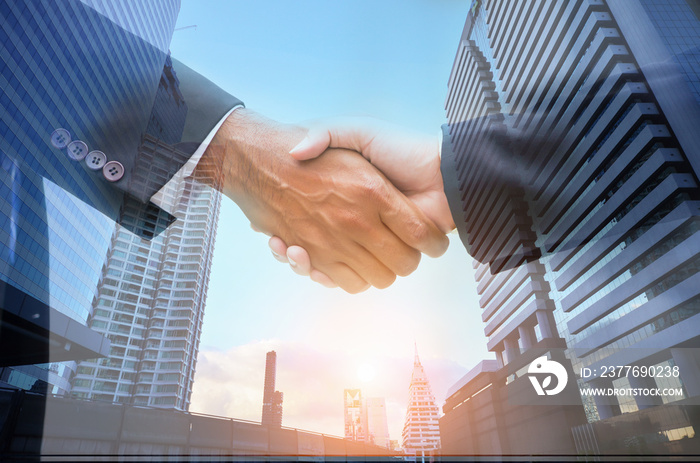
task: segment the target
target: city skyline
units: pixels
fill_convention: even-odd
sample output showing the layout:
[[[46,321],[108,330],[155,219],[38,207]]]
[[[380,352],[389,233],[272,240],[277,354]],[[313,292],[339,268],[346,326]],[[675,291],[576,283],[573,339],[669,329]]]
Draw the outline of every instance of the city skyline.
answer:
[[[12,42],[6,34],[2,44],[14,47],[10,60],[15,60],[5,67],[3,73],[15,93],[9,92],[2,105],[11,109],[8,119],[3,119],[9,125],[3,126],[6,129],[10,127],[19,137],[9,137],[3,151],[12,154],[25,143],[34,144],[47,149],[43,157],[56,160],[56,172],[44,183],[50,207],[56,207],[47,214],[46,230],[59,233],[40,245],[53,246],[45,250],[51,254],[51,269],[49,266],[49,255],[38,255],[38,258],[46,260],[47,267],[38,269],[52,286],[41,288],[41,280],[31,281],[30,275],[22,275],[41,290],[46,290],[44,294],[35,287],[30,292],[39,296],[47,303],[58,306],[70,315],[69,318],[84,325],[89,319],[94,327],[109,332],[113,316],[118,315],[114,327],[116,330],[129,330],[132,336],[125,339],[128,346],[141,341],[142,322],[145,319],[155,329],[163,328],[155,325],[172,321],[170,315],[184,321],[182,314],[153,312],[153,319],[129,314],[117,314],[118,310],[111,313],[107,311],[92,315],[93,302],[99,305],[103,297],[95,298],[95,290],[102,275],[104,287],[101,288],[101,295],[108,295],[103,301],[108,304],[116,301],[108,299],[116,294],[116,288],[120,288],[128,282],[120,282],[118,287],[110,283],[107,274],[103,274],[105,256],[120,257],[116,248],[108,250],[114,237],[119,245],[137,246],[132,256],[137,259],[144,256],[137,237],[114,235],[114,224],[111,219],[120,218],[123,212],[135,204],[120,204],[121,195],[115,199],[114,191],[107,187],[104,178],[96,182],[94,175],[102,174],[83,168],[76,160],[69,159],[64,148],[60,148],[60,139],[52,140],[51,131],[66,130],[76,140],[85,140],[88,148],[95,151],[90,157],[96,166],[101,158],[95,148],[105,149],[105,156],[110,159],[128,145],[129,150],[137,150],[141,141],[152,142],[142,131],[152,113],[150,106],[130,122],[140,130],[117,131],[115,140],[105,140],[81,126],[91,127],[90,121],[99,120],[104,110],[110,115],[127,114],[119,104],[139,106],[133,103],[150,102],[157,96],[148,91],[155,91],[168,53],[168,42],[174,28],[179,2],[173,1],[166,5],[164,12],[150,10],[149,1],[133,4],[139,7],[131,11],[129,7],[110,9],[101,1],[71,2],[67,11],[51,1],[37,2],[36,4],[9,4],[9,8],[3,8],[2,15],[9,14],[11,19],[3,26],[19,28],[21,34],[14,36]],[[227,244],[218,262],[225,262],[224,270],[213,272],[219,275],[220,281],[227,282],[218,286],[220,293],[208,307],[215,307],[224,317],[208,325],[213,340],[224,333],[225,342],[215,342],[207,347],[207,354],[217,354],[217,348],[230,348],[231,344],[226,343],[235,340],[234,347],[245,347],[259,340],[275,339],[280,327],[285,327],[288,335],[279,341],[282,345],[298,341],[298,336],[307,336],[313,332],[315,336],[308,337],[311,342],[304,347],[312,346],[311,355],[299,356],[308,362],[319,354],[333,353],[340,349],[356,356],[335,355],[335,361],[340,361],[353,376],[356,370],[355,362],[371,363],[378,372],[368,388],[387,389],[387,408],[394,411],[389,416],[401,416],[393,421],[402,421],[403,414],[401,393],[395,391],[405,390],[405,377],[397,375],[399,388],[386,379],[386,372],[393,368],[407,375],[410,370],[399,368],[404,354],[397,349],[391,349],[386,339],[386,332],[377,326],[367,326],[363,318],[370,320],[369,325],[380,324],[385,327],[399,327],[407,338],[415,339],[418,330],[418,339],[427,346],[432,345],[428,350],[434,356],[437,370],[445,372],[441,376],[447,384],[456,378],[463,367],[458,361],[448,359],[447,352],[459,352],[454,346],[460,342],[455,338],[452,341],[443,342],[442,329],[450,325],[443,322],[447,318],[440,316],[439,311],[448,308],[450,303],[461,300],[462,295],[467,292],[459,284],[458,272],[451,272],[447,262],[452,262],[452,270],[463,267],[459,262],[463,253],[457,247],[457,254],[442,259],[440,263],[428,261],[422,266],[422,278],[417,274],[418,280],[403,279],[394,291],[377,292],[376,290],[352,299],[338,291],[329,292],[315,285],[311,291],[309,282],[299,284],[301,281],[271,259],[263,237],[247,238],[252,235],[245,221],[238,218],[235,225],[246,234],[242,242],[240,233],[230,233],[231,228],[225,229]],[[320,18],[329,14],[334,17],[343,10],[358,19],[342,21],[344,31],[332,25],[331,32],[336,36],[325,44],[314,39],[316,51],[322,51],[326,58],[336,59],[334,49],[319,50],[334,41],[345,46],[346,57],[349,58],[344,64],[336,61],[332,67],[319,66],[314,56],[302,63],[310,68],[334,69],[335,76],[321,79],[326,82],[335,82],[340,87],[326,86],[324,91],[313,80],[303,82],[303,79],[296,80],[307,86],[307,94],[320,98],[335,95],[331,106],[320,107],[312,98],[307,98],[306,109],[298,110],[305,107],[275,95],[274,92],[251,92],[250,82],[262,82],[261,78],[275,75],[262,65],[261,58],[271,53],[249,53],[257,59],[259,73],[251,72],[241,92],[236,91],[235,79],[221,85],[236,94],[244,96],[248,91],[248,105],[270,116],[288,120],[292,119],[291,109],[297,106],[294,119],[330,113],[342,109],[350,112],[373,107],[377,115],[381,115],[380,108],[396,108],[384,114],[385,117],[393,114],[407,115],[405,97],[407,85],[428,90],[421,98],[425,101],[435,102],[431,110],[416,112],[413,118],[394,120],[417,129],[419,127],[431,132],[441,122],[441,117],[435,118],[440,113],[439,102],[444,91],[444,78],[437,72],[432,76],[432,67],[425,65],[433,60],[416,60],[414,55],[419,47],[422,55],[427,58],[434,53],[430,47],[446,36],[438,34],[444,30],[436,25],[454,16],[454,12],[466,8],[463,6],[442,5],[438,10],[416,3],[406,9],[406,3],[385,4],[379,8],[368,2],[358,9],[358,3],[348,2],[339,10],[318,12]],[[216,81],[223,71],[226,78],[237,74],[226,70],[234,60],[222,52],[227,52],[231,43],[220,40],[232,31],[229,20],[232,16],[221,14],[223,10],[240,7],[251,10],[246,12],[250,18],[281,20],[287,27],[298,27],[287,22],[291,15],[269,15],[269,5],[242,5],[223,3],[201,10],[194,2],[188,2],[186,7],[198,13],[205,12],[218,23],[214,28],[201,23],[198,32],[214,33],[216,46],[203,46],[195,40],[189,44],[195,46],[194,54],[175,52],[176,56],[197,67],[196,70]],[[69,389],[68,380],[76,363],[54,363],[50,365],[38,365],[39,373],[27,371],[31,368],[11,370],[5,379],[14,385],[30,389],[47,377],[56,388],[50,392],[63,392]],[[352,97],[363,89],[369,89],[369,80],[349,92],[337,90],[353,83],[356,76],[348,76],[340,80],[338,71],[345,72],[347,62],[365,60],[369,55],[367,53],[383,41],[383,50],[373,58],[370,67],[382,72],[372,77],[383,83],[383,87],[374,88],[363,101]],[[105,368],[97,368],[92,372],[82,371],[76,380],[88,380],[87,375],[105,375],[108,381],[99,384],[93,381],[95,391],[111,393],[112,400],[130,400],[130,391],[118,389],[123,386],[123,389],[131,389],[133,379],[112,368],[112,359],[101,359]],[[146,39],[145,43],[135,43],[138,49],[118,54],[118,70],[124,74],[113,74],[111,70],[92,74],[101,69],[92,65],[97,63],[79,53],[94,52],[99,57],[101,54],[112,56],[112,49],[104,50],[98,47],[113,45],[109,39],[112,33],[123,39],[123,35],[132,38],[130,34]],[[104,354],[110,343],[94,332],[86,331],[85,338],[97,340],[97,346],[85,346],[58,338],[52,339],[60,342],[59,352],[74,348],[69,357],[77,360],[80,354],[84,358],[94,358],[94,353]],[[30,104],[30,99],[39,95],[44,98],[42,91],[48,92],[40,107],[53,104],[53,100],[72,103],[69,106],[72,109],[63,112],[53,106],[51,117],[42,119],[39,114],[26,114],[25,107],[9,106],[8,98],[12,99],[12,105]],[[119,104],[111,106],[106,104],[103,85],[106,86],[105,75],[115,78],[108,83],[119,85],[119,90],[130,89],[131,73],[145,67],[152,81],[136,79],[141,87],[138,92],[131,92],[128,95],[106,93],[110,103],[115,101]],[[112,355],[117,357],[133,357],[149,364],[149,368],[159,364],[160,359],[149,358],[155,351],[156,355],[171,353],[167,350],[171,346],[146,344],[142,359],[139,354],[132,356],[129,350],[137,351],[115,343]],[[17,49],[25,50],[25,45],[17,37],[25,37],[21,31],[28,24],[33,27],[25,31],[45,35],[50,32],[57,37],[39,38],[33,43],[51,44],[51,50],[41,50],[41,53],[28,53],[25,59],[17,56]],[[375,341],[363,347],[358,342],[354,348],[348,348],[352,340],[347,338],[348,333],[334,328],[344,326],[349,314],[359,315],[355,322],[364,328],[365,339]],[[78,18],[82,26],[85,14],[94,24],[85,20],[86,25],[105,32],[93,41],[81,41],[82,29],[66,27],[66,21]],[[297,397],[297,404],[291,403],[290,409],[295,410],[296,405],[297,415],[291,418],[312,420],[312,425],[300,425],[306,429],[323,429],[326,425],[318,414],[299,411],[299,403],[306,399]],[[39,63],[43,73],[41,85],[20,74],[23,64],[30,63],[33,66],[39,60],[50,58],[46,63]],[[319,392],[315,398],[321,408],[324,405],[324,395],[331,391],[328,381],[345,380],[341,374],[331,377],[326,374],[315,388]],[[144,389],[142,396],[149,405],[176,405],[179,408],[187,408],[188,385],[183,388],[183,395],[179,395],[174,404],[158,404],[149,399],[163,397],[149,397]],[[13,261],[17,243],[26,238],[19,233],[19,240],[15,241],[14,229],[2,239],[10,251],[8,261]],[[364,24],[365,34],[381,40],[366,40],[363,34],[361,43],[354,44],[347,39],[357,35],[351,29],[355,24]],[[152,229],[136,230],[151,238],[155,231],[163,231],[160,218],[153,219],[149,208],[141,219],[157,222]],[[134,20],[134,11],[136,16],[163,18],[164,30],[150,30],[151,23]],[[401,36],[410,43],[396,49],[396,62],[387,63],[385,51],[397,46],[396,37]],[[125,299],[147,296],[151,288],[127,288],[123,294]],[[419,25],[431,16],[435,25],[434,28],[427,28],[415,37],[408,25]],[[267,36],[269,51],[279,50],[282,31]],[[237,39],[239,52],[247,42],[245,22],[232,30],[243,35]],[[27,181],[40,186],[42,183],[41,173],[28,168],[22,171],[31,180]],[[17,192],[13,187],[6,198],[11,210],[17,207]],[[219,366],[240,371],[245,367],[245,362],[224,363]],[[280,322],[265,332],[256,331],[263,324],[267,325],[270,316]],[[50,88],[43,84],[43,77],[59,78],[55,89]],[[323,10],[323,3],[301,5],[306,11]],[[309,372],[307,367],[332,366],[329,360],[314,365],[304,365],[296,370]],[[87,81],[100,83],[90,86],[90,92],[84,92],[85,68],[89,69]],[[150,196],[148,188],[130,191],[147,200]],[[276,291],[269,291],[269,278],[275,278],[281,285]],[[181,360],[192,363],[197,350],[187,352]],[[225,249],[238,248],[240,255],[231,260]],[[247,244],[254,243],[257,258],[251,260],[245,258],[248,251],[253,251],[253,247]],[[396,11],[408,13],[404,17],[399,17],[401,23],[386,28],[397,18]],[[246,411],[236,408],[227,415],[240,418]],[[145,56],[147,63],[126,58],[131,55]],[[17,172],[9,168],[10,184],[17,178]],[[26,137],[25,126],[30,125],[39,135],[31,133]],[[123,363],[129,362],[127,374],[136,374],[136,369],[131,369],[132,358]],[[227,393],[227,387],[218,388],[214,397]],[[10,120],[16,115],[23,121],[18,130],[15,120]],[[448,60],[434,60],[434,62],[443,64],[443,70],[447,69]],[[68,195],[63,189],[67,179],[73,182],[68,189]],[[172,395],[174,391],[153,391],[156,394]],[[266,27],[258,22],[258,32],[266,33]],[[279,80],[269,88],[279,87],[287,82]],[[378,94],[389,98],[375,101],[368,105]],[[17,217],[11,214],[6,219],[17,224]],[[397,325],[397,313],[407,317]],[[233,207],[227,200],[224,207],[230,213]],[[290,307],[285,302],[293,300],[302,301]],[[192,19],[186,14],[182,16],[185,25]],[[416,79],[411,83],[404,77],[411,74]],[[304,376],[297,382],[308,381],[313,375]],[[246,68],[245,60],[239,62],[239,69]],[[95,349],[94,352],[82,352],[83,347]],[[197,325],[193,326],[192,337],[196,337]],[[73,72],[77,68],[68,66],[70,62],[78,67],[80,72]],[[43,168],[42,160],[31,160]],[[391,340],[394,347],[398,345],[396,336]],[[114,374],[120,375],[118,381],[112,381]],[[83,117],[76,121],[74,111]],[[422,334],[426,327],[432,327],[427,334]],[[307,41],[312,36],[296,37]],[[52,321],[67,321],[52,316]],[[252,264],[255,269],[249,270],[244,267]],[[206,59],[208,63],[197,63],[197,60]],[[37,4],[49,12],[36,9]],[[28,89],[34,93],[25,98]],[[81,392],[88,393],[89,384]],[[114,337],[121,344],[123,337]],[[288,349],[293,354],[300,349]],[[62,176],[63,171],[68,171],[70,175]],[[61,39],[56,46],[52,40]],[[60,223],[51,223],[50,220],[60,220]],[[296,45],[297,50],[303,50],[304,47]],[[109,65],[113,62],[98,60]],[[453,292],[445,291],[446,288],[453,288]],[[441,83],[437,87],[432,87],[433,83]],[[312,296],[309,300],[299,296]],[[134,41],[129,41],[128,46],[134,45]],[[55,96],[53,90],[61,90]],[[138,179],[138,171],[132,179]],[[369,310],[375,313],[369,318]],[[421,282],[416,289],[416,280]],[[391,88],[393,93],[384,91]],[[47,29],[47,21],[52,22]],[[193,31],[180,31],[179,34]],[[196,377],[195,384],[201,380]],[[81,226],[79,232],[74,229]],[[115,268],[104,269],[107,272]]]
[[[382,397],[368,397],[362,395],[361,389],[344,389],[343,394],[345,439],[358,442],[362,442],[390,449],[390,436],[388,432],[388,427],[386,409],[386,400]],[[358,373],[358,377],[369,379],[372,375],[367,367],[360,367],[361,369]]]

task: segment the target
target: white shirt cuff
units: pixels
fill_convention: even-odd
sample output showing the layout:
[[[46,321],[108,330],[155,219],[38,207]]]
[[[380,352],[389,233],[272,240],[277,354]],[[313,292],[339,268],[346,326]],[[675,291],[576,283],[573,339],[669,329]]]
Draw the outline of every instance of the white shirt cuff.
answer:
[[[174,182],[178,182],[183,179],[191,176],[198,163],[214,137],[226,119],[237,109],[243,107],[243,105],[237,105],[227,112],[217,124],[213,128],[208,135],[189,159],[169,181],[156,193],[151,197],[151,202],[165,210],[172,213],[169,209],[169,205],[166,199],[166,192],[170,189]]]

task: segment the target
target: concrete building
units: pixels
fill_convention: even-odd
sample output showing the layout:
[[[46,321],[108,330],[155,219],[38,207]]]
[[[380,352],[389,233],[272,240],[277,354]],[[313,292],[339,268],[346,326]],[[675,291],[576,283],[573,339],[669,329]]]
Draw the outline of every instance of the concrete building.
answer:
[[[276,386],[276,367],[277,357],[275,351],[271,351],[266,354],[266,359],[265,376],[263,397],[262,418],[262,424],[266,426],[279,427],[282,425],[283,411],[283,393],[279,391],[275,390]]]
[[[416,347],[413,371],[409,391],[409,401],[406,413],[406,417],[402,433],[402,447],[406,455],[415,458],[438,454],[440,448],[439,411],[426,374],[418,356],[418,352]]]
[[[689,407],[700,394],[698,345],[700,341],[698,258],[700,254],[698,176],[700,169],[700,53],[700,22],[696,1],[606,0],[504,2],[475,0],[465,25],[450,79],[446,108],[449,125],[442,154],[454,160],[458,172],[447,172],[445,182],[457,191],[462,203],[450,206],[464,218],[459,234],[473,257],[489,350],[495,354],[498,363],[476,368],[451,390],[441,424],[444,450],[458,452],[465,435],[456,431],[467,419],[463,412],[479,400],[480,417],[502,431],[494,441],[474,443],[478,449],[498,448],[509,453],[593,453],[608,449],[666,453],[670,448],[686,452],[698,445],[693,433],[674,431],[692,426],[694,413],[683,419],[649,419],[653,415],[678,414],[679,407]],[[670,397],[578,397],[578,401],[537,407],[515,398],[529,387],[529,365],[543,355],[561,364],[568,373],[569,385],[581,391],[591,388],[682,388],[683,394]],[[601,375],[609,365],[680,372],[676,375],[638,377]],[[619,427],[615,445],[610,433],[595,431],[617,421],[637,424]]]

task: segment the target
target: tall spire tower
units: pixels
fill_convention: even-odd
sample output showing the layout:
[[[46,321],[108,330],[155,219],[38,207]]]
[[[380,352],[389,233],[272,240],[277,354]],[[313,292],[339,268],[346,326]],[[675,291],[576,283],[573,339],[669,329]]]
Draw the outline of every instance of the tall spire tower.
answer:
[[[402,435],[404,452],[408,455],[422,456],[436,453],[440,447],[439,422],[438,424],[439,412],[429,382],[419,358],[417,346],[415,348],[414,368],[409,389],[409,401]]]

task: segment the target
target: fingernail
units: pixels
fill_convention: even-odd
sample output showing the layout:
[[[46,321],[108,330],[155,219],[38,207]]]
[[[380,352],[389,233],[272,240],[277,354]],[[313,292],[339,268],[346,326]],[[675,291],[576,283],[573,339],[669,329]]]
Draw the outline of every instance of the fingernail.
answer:
[[[288,260],[290,265],[295,268],[296,268],[298,264],[291,258],[289,257],[287,257]]]
[[[294,154],[306,148],[309,143],[309,139],[308,136],[305,136],[304,139],[293,148],[289,151],[289,154]]]
[[[282,256],[278,254],[273,250],[271,250],[271,252],[274,258],[279,261],[282,262],[284,262],[284,260]]]

